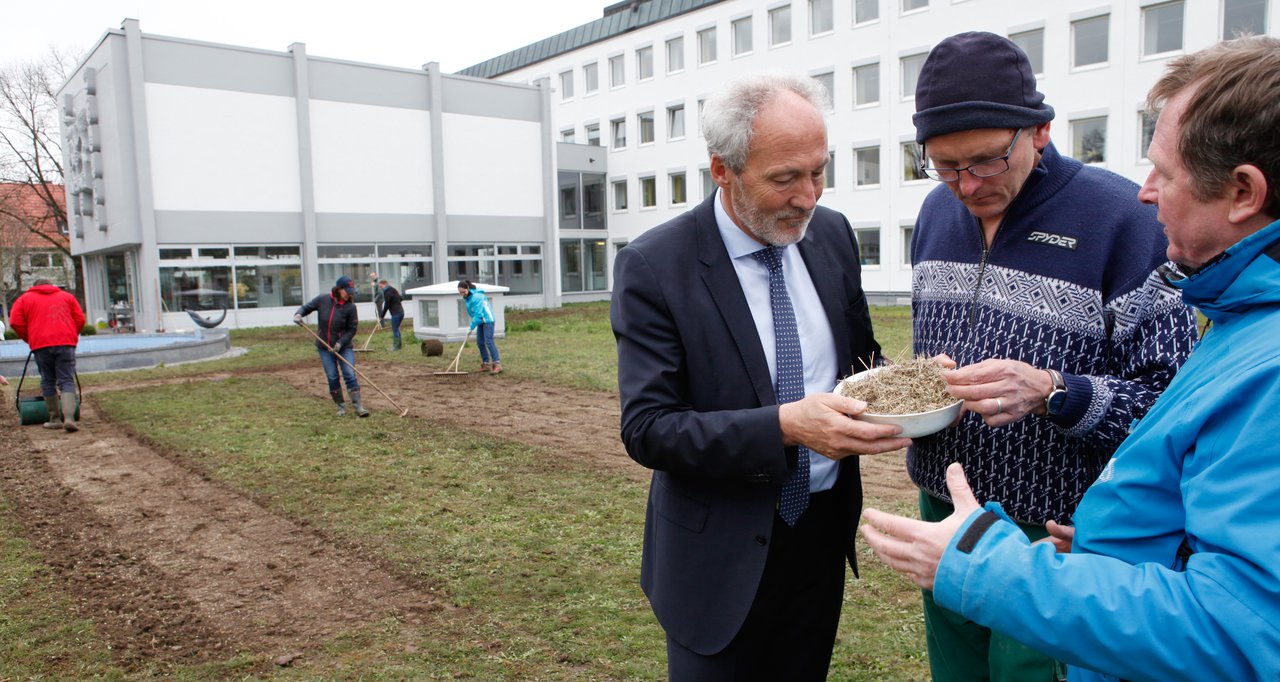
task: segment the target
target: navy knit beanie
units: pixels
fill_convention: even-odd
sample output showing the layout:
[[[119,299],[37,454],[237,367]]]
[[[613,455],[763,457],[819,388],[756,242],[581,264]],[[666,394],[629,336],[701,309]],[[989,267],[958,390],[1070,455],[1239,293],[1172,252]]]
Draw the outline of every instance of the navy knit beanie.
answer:
[[[948,37],[932,49],[922,68],[917,82],[913,120],[917,131],[916,140],[921,144],[934,137],[960,131],[991,128],[1019,129],[1047,122],[1054,118],[1054,109],[1044,102],[1044,95],[1036,90],[1036,81],[1028,57],[1016,44],[1004,37],[986,32],[967,32]]]

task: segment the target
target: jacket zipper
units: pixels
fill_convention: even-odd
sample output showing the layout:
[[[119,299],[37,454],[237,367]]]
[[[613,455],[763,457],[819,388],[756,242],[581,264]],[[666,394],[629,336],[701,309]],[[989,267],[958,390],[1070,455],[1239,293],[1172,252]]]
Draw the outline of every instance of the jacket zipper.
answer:
[[[973,295],[971,302],[971,309],[969,323],[969,329],[971,332],[976,325],[977,318],[979,298],[985,271],[989,258],[991,248],[986,243],[985,236],[982,231],[981,219],[974,217],[974,221],[978,231],[978,235],[982,245],[982,252]],[[994,246],[994,242],[1003,226],[1004,216],[993,235],[990,245]],[[1006,217],[1008,209],[1006,209]]]

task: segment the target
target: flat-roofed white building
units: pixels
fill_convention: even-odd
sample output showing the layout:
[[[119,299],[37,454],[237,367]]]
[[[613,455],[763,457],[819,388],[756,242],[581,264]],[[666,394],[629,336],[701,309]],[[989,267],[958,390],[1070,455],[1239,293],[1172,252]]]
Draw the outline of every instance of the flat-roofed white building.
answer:
[[[863,283],[875,303],[902,303],[909,298],[911,278],[908,248],[918,206],[934,184],[918,173],[912,121],[915,79],[930,48],[944,37],[963,31],[983,30],[1009,36],[1029,54],[1047,102],[1056,109],[1051,138],[1062,153],[1110,169],[1140,183],[1151,169],[1145,157],[1154,122],[1143,110],[1146,93],[1169,59],[1241,33],[1278,34],[1277,0],[1133,0],[1052,2],[1038,0],[632,0],[605,7],[603,18],[465,69],[460,74],[521,83],[550,80],[552,126],[562,148],[586,146],[607,158],[607,175],[584,188],[562,178],[559,205],[573,205],[574,192],[593,193],[608,211],[603,226],[583,232],[599,246],[592,259],[605,260],[638,235],[692,207],[714,188],[698,120],[702,101],[724,81],[745,72],[783,68],[813,75],[826,85],[834,105],[828,117],[831,170],[821,203],[847,215],[862,246]],[[560,250],[568,256],[583,253],[583,240],[561,229]],[[606,263],[587,263],[598,273],[612,272]],[[587,286],[610,287],[604,280]]]
[[[277,52],[143,34],[136,20],[125,20],[121,29],[108,31],[59,91],[72,252],[84,257],[89,319],[116,317],[132,321],[139,330],[191,328],[186,310],[228,310],[227,327],[286,324],[295,308],[347,274],[361,286],[361,301],[371,301],[370,275],[375,272],[402,290],[462,278],[507,286],[509,305],[559,306],[552,128],[549,119],[550,87],[442,74],[435,62],[414,70],[313,57],[300,42]],[[361,303],[361,317],[373,316],[372,303]]]

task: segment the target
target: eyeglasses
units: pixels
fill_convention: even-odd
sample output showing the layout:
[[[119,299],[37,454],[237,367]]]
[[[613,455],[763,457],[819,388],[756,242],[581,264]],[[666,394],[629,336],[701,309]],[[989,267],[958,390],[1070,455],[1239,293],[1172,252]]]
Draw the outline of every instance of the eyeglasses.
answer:
[[[922,163],[919,170],[931,179],[946,183],[953,183],[959,181],[961,172],[966,171],[978,178],[986,178],[996,176],[1007,172],[1010,168],[1008,160],[1014,150],[1022,129],[1018,129],[1005,153],[1001,156],[969,165],[961,168],[943,168],[927,167]],[[922,146],[922,156],[927,159],[924,155],[924,151]]]

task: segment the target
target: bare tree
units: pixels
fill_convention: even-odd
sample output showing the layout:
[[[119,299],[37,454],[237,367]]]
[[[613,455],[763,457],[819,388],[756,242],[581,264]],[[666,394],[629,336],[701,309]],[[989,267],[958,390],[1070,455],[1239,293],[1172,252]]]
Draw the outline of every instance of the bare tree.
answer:
[[[64,241],[39,228],[42,222],[51,218],[63,233],[68,225],[65,205],[54,195],[61,192],[64,179],[56,92],[81,58],[77,55],[54,48],[43,59],[22,62],[0,67],[0,182],[23,185],[40,198],[44,209],[43,216],[24,215],[13,202],[0,197],[0,216],[9,219],[50,244],[51,248],[61,251],[69,262],[73,262],[68,240]],[[83,301],[83,268],[77,263],[74,286],[76,296]]]

